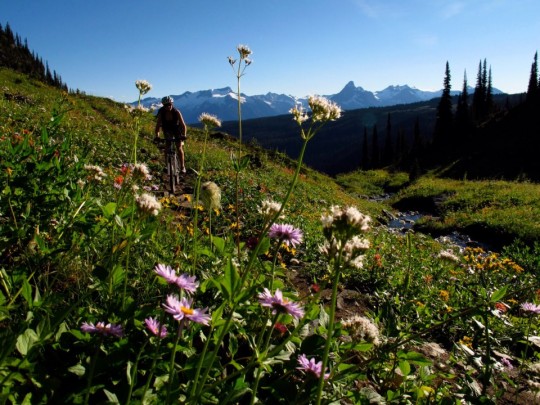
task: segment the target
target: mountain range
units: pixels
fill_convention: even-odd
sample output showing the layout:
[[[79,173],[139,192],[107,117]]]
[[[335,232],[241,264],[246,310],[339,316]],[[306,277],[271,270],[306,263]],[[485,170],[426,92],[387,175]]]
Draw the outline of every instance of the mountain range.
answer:
[[[345,110],[351,110],[372,107],[381,107],[425,101],[441,96],[442,90],[436,91],[425,91],[406,85],[391,85],[380,91],[371,92],[355,85],[353,81],[349,81],[339,93],[323,96],[335,102]],[[205,112],[216,116],[223,121],[238,120],[238,96],[229,86],[219,89],[204,90],[193,92],[188,91],[178,95],[172,95],[176,107],[180,109],[187,124],[196,124],[201,113]],[[265,94],[249,96],[242,93],[242,119],[250,119],[288,114],[290,109],[294,106],[300,104],[307,108],[307,97],[301,98],[289,95],[269,92]],[[148,97],[141,100],[142,105],[147,108],[156,109],[161,106],[161,98]],[[499,90],[493,88],[493,94],[501,94]],[[472,94],[474,89],[470,88],[468,93]],[[135,106],[137,102],[129,103]],[[453,92],[454,95],[460,92]]]

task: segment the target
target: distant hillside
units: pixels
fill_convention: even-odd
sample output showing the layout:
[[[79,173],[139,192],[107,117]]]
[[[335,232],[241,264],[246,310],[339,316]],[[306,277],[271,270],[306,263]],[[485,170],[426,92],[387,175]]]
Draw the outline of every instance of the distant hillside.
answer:
[[[377,126],[379,148],[383,150],[386,134],[387,121],[390,114],[392,138],[394,142],[399,131],[403,133],[405,142],[408,148],[412,146],[414,134],[414,127],[417,120],[419,125],[419,134],[427,145],[432,139],[439,99],[433,99],[429,101],[386,107],[375,107],[345,111],[341,119],[328,125],[311,141],[305,156],[305,163],[315,169],[331,175],[349,172],[361,168],[361,159],[363,151],[363,138],[366,130],[371,147],[373,135],[373,126]],[[281,116],[262,118],[243,121],[243,142],[255,142],[267,149],[280,151],[294,158],[298,157],[301,145],[298,126],[292,119],[291,114]],[[494,102],[502,108],[506,105],[517,105],[524,95],[494,95]],[[238,136],[238,121],[227,121],[222,124],[222,131],[234,136]],[[484,138],[490,138],[487,134],[496,124],[486,126]],[[472,145],[463,145],[463,153],[471,149]]]

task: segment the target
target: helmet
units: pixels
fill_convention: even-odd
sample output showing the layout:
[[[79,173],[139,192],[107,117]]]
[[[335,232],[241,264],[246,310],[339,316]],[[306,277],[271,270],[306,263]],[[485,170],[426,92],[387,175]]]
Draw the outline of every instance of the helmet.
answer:
[[[174,100],[173,99],[172,97],[168,96],[161,98],[161,101],[163,105],[168,104],[172,104]]]

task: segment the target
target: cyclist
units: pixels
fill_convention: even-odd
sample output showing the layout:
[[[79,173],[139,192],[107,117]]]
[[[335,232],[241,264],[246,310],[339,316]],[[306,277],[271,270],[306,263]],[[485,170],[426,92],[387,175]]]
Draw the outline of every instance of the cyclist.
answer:
[[[159,139],[160,128],[163,131],[165,139],[169,140],[173,138],[179,139],[175,143],[177,148],[180,165],[180,170],[182,173],[186,173],[184,153],[184,149],[183,148],[187,133],[187,128],[183,118],[181,112],[173,106],[173,97],[167,96],[161,99],[163,105],[159,110],[157,114],[157,120],[155,130],[155,141]],[[166,160],[166,148],[165,150],[165,162]]]

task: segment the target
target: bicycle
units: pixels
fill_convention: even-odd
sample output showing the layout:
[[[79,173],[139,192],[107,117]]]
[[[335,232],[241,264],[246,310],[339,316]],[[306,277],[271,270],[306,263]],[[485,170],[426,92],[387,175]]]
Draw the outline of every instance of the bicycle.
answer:
[[[166,167],[169,183],[169,189],[172,194],[176,193],[176,189],[179,185],[180,181],[180,167],[178,155],[176,145],[175,143],[181,140],[177,138],[162,139],[160,138],[155,141],[160,149],[165,149],[166,153]]]

